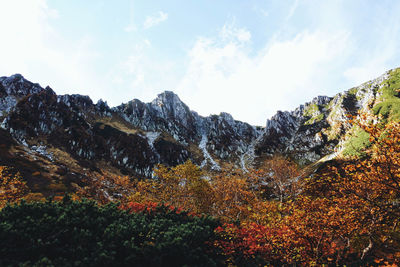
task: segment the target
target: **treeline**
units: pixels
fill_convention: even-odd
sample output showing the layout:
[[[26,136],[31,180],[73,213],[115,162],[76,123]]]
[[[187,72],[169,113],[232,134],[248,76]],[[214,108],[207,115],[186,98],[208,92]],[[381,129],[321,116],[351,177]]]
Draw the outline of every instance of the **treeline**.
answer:
[[[31,208],[36,209],[38,221],[31,224],[38,228],[47,223],[43,219],[58,213],[42,211],[51,207],[66,216],[65,220],[80,221],[92,220],[85,229],[77,231],[76,236],[92,235],[91,231],[102,234],[111,223],[105,223],[118,219],[96,214],[97,219],[86,217],[77,220],[72,213],[60,211],[74,205],[88,205],[87,198],[95,200],[100,206],[89,204],[99,210],[108,209],[110,214],[123,214],[128,221],[123,231],[111,228],[106,239],[117,252],[122,244],[136,248],[131,250],[125,248],[126,257],[142,254],[140,264],[148,255],[157,261],[142,264],[166,266],[170,259],[173,266],[188,265],[230,265],[234,266],[293,265],[379,265],[400,264],[400,231],[399,227],[400,207],[400,124],[393,122],[384,125],[358,124],[369,136],[370,146],[363,152],[363,157],[340,160],[307,178],[302,177],[297,165],[283,157],[272,158],[258,169],[247,172],[229,168],[217,174],[206,173],[190,162],[174,167],[158,166],[155,170],[155,178],[151,180],[133,180],[126,177],[104,176],[92,177],[86,181],[86,186],[75,186],[76,190],[70,197],[77,201],[26,203],[7,207],[0,211],[1,227],[0,242],[4,242],[7,232],[22,232],[26,239],[32,234],[32,241],[57,234],[48,226],[29,232],[20,225],[13,224],[12,213],[16,211],[23,222],[28,216],[32,221]],[[20,198],[32,199],[20,177],[11,175],[4,167],[0,172],[6,178],[1,186],[0,201],[17,203]],[[33,259],[21,258],[21,262],[35,263],[39,259],[71,264],[78,260],[74,255],[90,258],[93,253],[84,249],[85,239],[75,239],[75,249],[83,249],[81,254],[74,251],[70,262],[67,255],[57,259],[50,259],[46,254],[32,253],[43,257]],[[164,219],[154,221],[153,228],[145,228],[132,218],[143,217],[142,225],[155,213]],[[0,251],[10,255],[25,254],[24,241],[13,247],[14,253]],[[70,227],[55,219],[48,221],[63,232]],[[154,231],[160,235],[144,242],[135,243],[138,239],[146,237]],[[179,262],[171,260],[180,251],[186,251]],[[106,254],[113,249],[106,245],[101,245]],[[178,244],[179,250],[171,249],[170,244]],[[175,241],[166,245],[164,237]],[[116,261],[117,265],[129,265],[125,262]],[[56,243],[62,246],[68,239]],[[166,227],[164,215],[169,219]],[[104,222],[90,225],[97,220]],[[163,210],[154,207],[160,204]],[[8,261],[12,262],[13,256],[9,256]]]

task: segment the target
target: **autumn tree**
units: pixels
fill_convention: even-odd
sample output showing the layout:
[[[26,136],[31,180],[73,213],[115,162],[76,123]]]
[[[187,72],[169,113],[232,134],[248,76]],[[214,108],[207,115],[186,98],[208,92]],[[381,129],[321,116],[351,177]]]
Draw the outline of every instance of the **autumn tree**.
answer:
[[[344,181],[341,190],[352,197],[363,201],[368,208],[363,216],[363,223],[362,236],[365,237],[365,247],[362,251],[361,258],[364,258],[373,253],[374,248],[376,253],[389,249],[396,250],[393,246],[397,246],[397,253],[400,248],[399,228],[400,208],[399,204],[400,198],[400,122],[391,122],[384,125],[375,125],[363,122],[359,122],[360,127],[369,134],[372,146],[367,152],[367,157],[357,161],[353,164],[346,164],[337,172],[340,176],[340,171],[344,172]]]
[[[246,174],[241,170],[235,169],[225,169],[213,177],[211,181],[213,195],[212,214],[221,218],[227,221],[242,220],[246,219],[254,212],[253,208],[256,207],[256,204],[259,200],[256,186],[253,182],[252,177]]]
[[[310,265],[333,264],[341,265],[346,264],[360,265],[377,264],[397,264],[400,257],[399,201],[400,169],[400,123],[393,122],[383,126],[359,123],[360,127],[370,135],[371,146],[364,152],[365,158],[338,159],[329,167],[302,181],[301,190],[291,195],[288,201],[283,201],[278,207],[279,216],[273,216],[266,220],[262,220],[258,223],[247,221],[241,216],[242,224],[228,224],[217,230],[223,239],[217,243],[234,262],[251,261],[255,259],[264,259],[263,264],[298,264]],[[273,201],[256,201],[252,203],[273,203]],[[264,172],[272,174],[271,168],[265,168]],[[247,214],[251,219],[256,211],[252,205],[253,214]],[[277,195],[281,192],[281,188],[277,187]],[[279,200],[284,200],[287,196],[282,196]],[[278,183],[285,184],[278,179]]]
[[[285,157],[281,156],[274,156],[263,163],[260,168],[253,172],[258,178],[264,189],[263,189],[269,198],[277,198],[281,202],[282,202],[289,197],[294,197],[299,191],[300,175],[300,171],[298,165]]]
[[[157,194],[157,199],[162,202],[178,207],[182,207],[197,213],[209,213],[212,205],[212,198],[211,194],[212,190],[210,184],[199,166],[195,165],[190,161],[188,161],[183,164],[173,167],[169,167],[162,165],[158,165],[154,170],[155,177],[156,181],[150,181],[148,185],[139,184],[142,188],[147,190],[152,187],[158,190],[151,190]]]
[[[129,196],[133,193],[134,183],[128,176],[120,176],[113,174],[107,174],[103,175],[99,174],[94,174],[87,177],[84,180],[85,185],[79,186],[76,184],[72,184],[75,188],[75,195],[79,198],[87,198],[96,200],[98,203],[105,204],[113,201],[117,201],[128,202]]]
[[[337,225],[335,231],[340,234],[330,238],[334,240],[346,240],[347,252],[352,251],[363,262],[380,259],[400,258],[400,230],[398,225],[400,216],[400,209],[398,204],[400,199],[400,130],[398,122],[391,122],[385,125],[372,124],[364,121],[357,121],[357,125],[365,131],[370,137],[371,146],[365,150],[363,158],[350,158],[343,160],[337,160],[335,164],[323,173],[307,181],[304,190],[308,194],[317,197],[318,194],[327,201],[330,211],[324,216]]]
[[[18,172],[14,172],[11,168],[4,166],[0,166],[0,207],[3,207],[7,202],[11,202],[11,203],[15,202],[19,200],[23,197],[29,192],[29,188],[27,187],[26,183],[22,178]]]

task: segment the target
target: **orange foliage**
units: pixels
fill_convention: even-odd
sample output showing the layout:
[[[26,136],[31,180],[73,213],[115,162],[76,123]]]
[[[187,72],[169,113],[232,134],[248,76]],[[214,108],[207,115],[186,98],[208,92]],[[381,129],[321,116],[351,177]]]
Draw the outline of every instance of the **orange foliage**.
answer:
[[[237,220],[246,221],[251,218],[259,220],[262,218],[256,218],[255,214],[260,214],[260,210],[264,211],[267,208],[261,198],[261,194],[259,181],[257,181],[255,176],[243,173],[241,170],[224,170],[220,173],[211,179],[211,185],[213,196],[213,204],[211,214],[220,218],[225,221],[233,221]]]
[[[338,261],[347,254],[355,256],[364,261],[390,256],[400,249],[400,235],[398,225],[400,214],[400,208],[398,204],[400,193],[400,123],[392,122],[384,126],[379,126],[358,122],[361,128],[370,134],[371,147],[367,152],[367,157],[360,159],[353,159],[341,162],[321,176],[308,180],[303,190],[313,196],[312,203],[317,203],[323,200],[325,204],[319,203],[318,208],[325,211],[321,214],[309,211],[312,216],[326,221],[321,228],[328,241],[337,241],[343,247],[336,247]],[[321,195],[321,199],[314,196]],[[299,199],[298,203],[305,202]],[[299,216],[304,219],[308,216]]]
[[[85,181],[87,185],[83,187],[79,187],[78,185],[74,184],[76,191],[73,198],[91,198],[102,204],[105,204],[112,201],[119,201],[126,202],[128,198],[133,192],[134,184],[128,176],[119,176],[110,174],[106,176],[100,175],[94,175],[90,177],[87,177]]]
[[[135,181],[134,188],[134,192],[128,197],[129,201],[136,202],[140,202],[144,203],[149,201],[161,203],[177,207],[181,207],[187,210],[197,213],[209,213],[212,206],[212,190],[209,183],[205,178],[203,173],[198,166],[189,161],[184,164],[169,168],[160,164],[154,169],[155,179],[149,180]]]
[[[364,265],[380,263],[386,265],[399,263],[400,233],[398,226],[400,215],[400,139],[400,124],[393,122],[383,127],[360,124],[362,128],[370,134],[373,145],[369,151],[367,158],[341,162],[324,173],[305,180],[301,188],[302,193],[289,194],[292,200],[273,205],[273,201],[264,202],[257,196],[251,207],[253,214],[243,218],[240,225],[227,224],[223,227],[216,230],[222,239],[215,244],[227,254],[236,259],[240,254],[249,260],[260,257],[272,265],[293,264],[315,265],[328,264],[347,264]],[[268,210],[269,218],[266,220],[260,209],[254,209],[254,204],[269,203]],[[246,188],[240,198],[246,199],[251,192]],[[263,177],[262,170],[257,170],[256,175]],[[278,200],[282,201],[286,197],[280,196]],[[261,218],[258,223],[254,223],[256,218]],[[283,190],[278,189],[278,194]]]
[[[273,265],[292,264],[308,265],[337,264],[373,264],[379,262],[387,264],[399,263],[400,239],[400,230],[398,226],[400,217],[400,123],[393,122],[382,126],[359,123],[361,128],[370,134],[372,145],[367,152],[368,157],[361,159],[354,158],[344,161],[336,160],[334,166],[325,171],[306,179],[300,178],[300,172],[295,164],[282,157],[275,157],[268,161],[259,169],[245,173],[240,170],[226,169],[214,175],[207,175],[197,166],[190,161],[175,167],[158,166],[154,171],[154,178],[147,180],[131,180],[127,177],[94,177],[89,187],[81,189],[81,196],[93,196],[103,203],[115,199],[122,200],[124,207],[136,212],[144,211],[160,203],[184,209],[198,214],[205,213],[218,217],[226,224],[215,231],[221,238],[214,244],[233,260],[238,258],[251,259],[260,258]]]
[[[42,193],[30,193],[25,196],[24,195],[24,200],[26,200],[28,202],[42,202],[46,201],[46,199]]]
[[[29,192],[28,188],[25,181],[24,182],[22,178],[18,172],[14,174],[10,168],[5,166],[0,166],[0,207],[2,207],[8,202],[12,203],[18,201]]]
[[[269,198],[277,198],[281,203],[288,198],[293,198],[299,193],[300,189],[300,171],[297,165],[293,162],[282,156],[274,156],[263,163],[261,167],[253,172],[258,178],[263,185],[264,194]]]
[[[211,206],[211,200],[210,196],[211,188],[209,183],[205,178],[200,168],[190,161],[189,161],[184,164],[171,168],[160,165],[154,170],[157,179],[160,185],[160,189],[161,189],[159,198],[161,202],[167,203],[173,206],[179,206],[197,213],[208,213]]]

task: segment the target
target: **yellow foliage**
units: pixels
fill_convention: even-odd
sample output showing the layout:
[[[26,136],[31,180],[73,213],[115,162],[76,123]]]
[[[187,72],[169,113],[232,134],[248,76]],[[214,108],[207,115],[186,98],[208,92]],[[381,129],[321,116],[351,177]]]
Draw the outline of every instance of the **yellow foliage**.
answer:
[[[46,201],[46,199],[42,193],[30,193],[25,196],[24,195],[24,200],[26,200],[28,202],[42,202]]]
[[[0,207],[2,207],[8,202],[12,203],[18,201],[29,192],[28,188],[25,181],[24,182],[22,178],[18,172],[14,174],[10,168],[5,166],[0,166]]]

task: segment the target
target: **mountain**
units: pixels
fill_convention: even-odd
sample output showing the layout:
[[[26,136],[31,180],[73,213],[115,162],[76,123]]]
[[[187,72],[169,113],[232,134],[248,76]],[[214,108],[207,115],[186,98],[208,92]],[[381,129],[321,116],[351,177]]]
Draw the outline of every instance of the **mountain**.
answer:
[[[151,103],[144,103],[136,99],[112,108],[101,100],[94,104],[88,96],[76,95],[58,95],[48,86],[44,88],[27,80],[19,74],[0,78],[0,164],[16,167],[35,184],[46,186],[58,181],[76,182],[92,172],[111,173],[141,177],[151,177],[153,167],[159,163],[172,166],[182,163],[189,159],[207,169],[218,170],[226,163],[233,164],[243,169],[256,166],[267,157],[276,154],[288,155],[304,166],[324,158],[328,159],[344,153],[357,153],[357,146],[362,146],[366,141],[362,133],[347,122],[347,116],[360,112],[379,114],[384,119],[393,118],[400,114],[398,89],[399,85],[400,69],[389,71],[375,79],[331,97],[319,96],[292,111],[278,111],[276,115],[266,121],[265,127],[257,127],[233,119],[231,115],[226,113],[204,117],[193,111],[172,92],[166,91],[160,94]]]
[[[290,112],[279,112],[266,122],[266,127],[256,146],[256,154],[260,155],[264,153],[271,155],[278,153],[291,156],[303,165],[312,163],[324,157],[329,159],[341,154],[353,155],[357,153],[368,140],[368,136],[363,135],[361,131],[348,122],[350,116],[355,116],[360,113],[375,115],[380,115],[380,119],[391,119],[399,115],[400,99],[397,91],[400,87],[398,80],[400,76],[400,68],[388,72],[375,79],[336,95],[334,97],[320,96]]]
[[[43,88],[39,85],[30,82],[17,74],[12,76],[0,78],[0,157],[0,164],[14,166],[21,170],[25,176],[32,176],[32,173],[40,173],[40,177],[46,176],[50,180],[55,178],[63,180],[67,178],[74,181],[91,172],[108,172],[139,177],[151,177],[154,165],[160,163],[171,166],[179,164],[191,159],[196,163],[208,168],[218,170],[221,162],[244,162],[244,156],[257,137],[262,133],[261,129],[242,122],[236,121],[227,113],[207,117],[203,117],[192,111],[173,92],[164,92],[150,103],[144,103],[136,99],[111,109],[103,100],[95,104],[89,97],[78,95],[58,95],[49,87]]]

